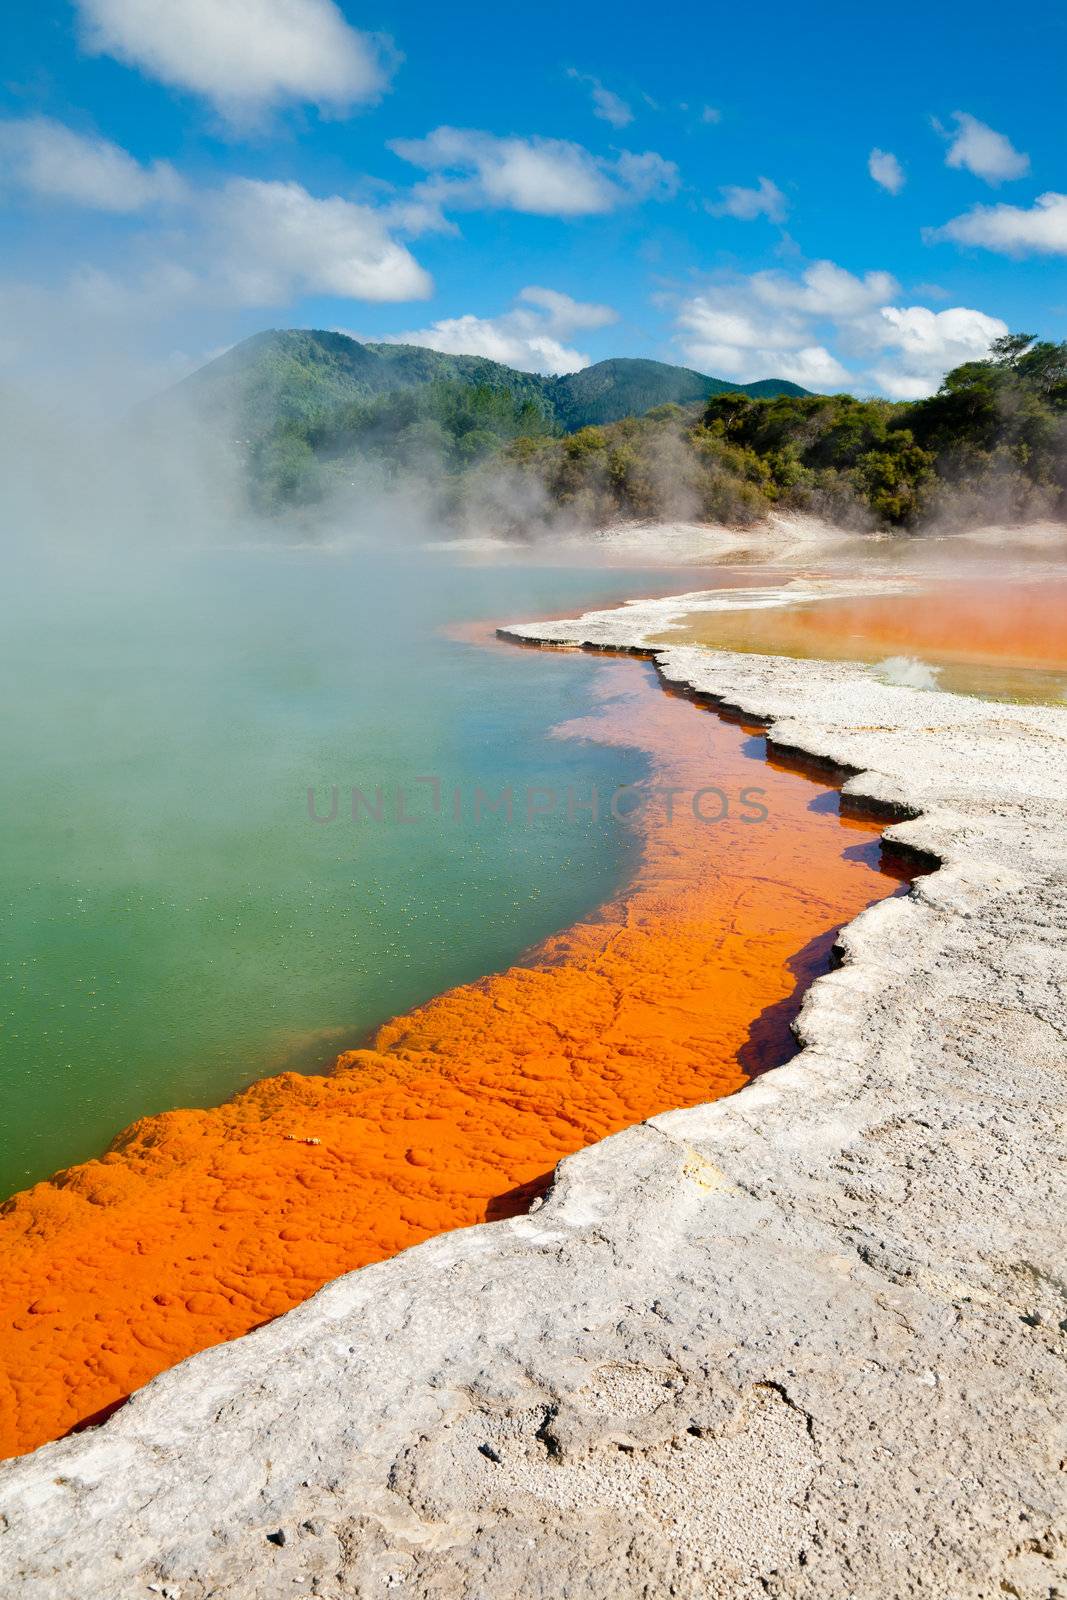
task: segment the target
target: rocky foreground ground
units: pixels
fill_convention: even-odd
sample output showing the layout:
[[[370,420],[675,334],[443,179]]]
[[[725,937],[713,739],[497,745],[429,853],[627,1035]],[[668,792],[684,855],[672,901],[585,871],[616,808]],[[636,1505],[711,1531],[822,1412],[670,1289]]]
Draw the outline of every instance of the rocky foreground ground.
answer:
[[[841,935],[841,966],[811,989],[800,1018],[801,1055],[728,1101],[660,1116],[566,1160],[546,1201],[529,1217],[453,1233],[342,1279],[258,1333],[198,1355],[154,1381],[102,1428],[47,1447],[0,1470],[0,1594],[38,1600],[316,1596],[551,1597],[1047,1597],[1067,1594],[1065,1115],[1067,1103],[1067,711],[1002,705],[881,684],[860,669],[676,647],[657,653],[663,677],[770,722],[771,743],[852,770],[845,792],[895,811],[890,837],[941,860],[941,869],[865,913]],[[639,620],[625,610],[611,619],[516,630],[525,639],[640,646]]]

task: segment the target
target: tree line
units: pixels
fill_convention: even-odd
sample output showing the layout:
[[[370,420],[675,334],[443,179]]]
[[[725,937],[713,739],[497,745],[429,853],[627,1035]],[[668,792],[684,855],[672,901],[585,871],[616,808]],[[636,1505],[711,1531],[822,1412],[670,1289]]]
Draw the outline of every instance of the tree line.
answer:
[[[1067,346],[1020,333],[995,341],[988,358],[952,369],[935,395],[919,401],[860,400],[848,395],[754,398],[730,392],[693,407],[659,406],[641,417],[565,433],[531,399],[486,386],[437,382],[346,405],[324,416],[286,420],[253,447],[248,464],[253,498],[264,511],[312,503],[356,468],[372,470],[385,484],[415,475],[433,489],[441,515],[455,522],[479,518],[523,534],[560,519],[590,527],[623,518],[689,517],[735,525],[757,523],[772,507],[803,510],[855,525],[906,528],[990,520],[1023,521],[1067,512]]]

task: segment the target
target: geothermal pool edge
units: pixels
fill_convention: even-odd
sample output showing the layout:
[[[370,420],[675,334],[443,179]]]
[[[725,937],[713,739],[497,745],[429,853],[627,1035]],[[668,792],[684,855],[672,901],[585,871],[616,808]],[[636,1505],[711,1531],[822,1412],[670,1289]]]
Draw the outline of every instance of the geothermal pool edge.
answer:
[[[943,865],[862,914],[840,936],[843,964],[808,990],[798,1024],[802,1053],[732,1098],[655,1117],[568,1158],[533,1215],[444,1235],[341,1279],[261,1331],[200,1353],[154,1380],[104,1426],[0,1467],[0,1594],[104,1600],[153,1591],[183,1596],[368,1595],[573,1596],[730,1596],[1053,1595],[1067,1580],[1061,1361],[1067,1338],[1062,1157],[1067,1068],[1067,710],[1011,706],[882,684],[858,667],[674,647],[654,652],[663,679],[769,724],[769,744],[851,771],[844,794],[902,815],[887,836]],[[571,622],[507,629],[525,642],[646,649],[625,607],[612,624]]]

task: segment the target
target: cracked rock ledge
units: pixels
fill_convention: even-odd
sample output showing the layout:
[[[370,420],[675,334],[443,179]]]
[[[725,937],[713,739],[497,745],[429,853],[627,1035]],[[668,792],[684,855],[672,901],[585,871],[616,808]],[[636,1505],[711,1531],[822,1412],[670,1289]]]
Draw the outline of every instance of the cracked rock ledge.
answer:
[[[890,838],[941,861],[940,869],[861,915],[840,936],[842,964],[810,989],[798,1023],[802,1053],[727,1101],[658,1116],[563,1161],[547,1200],[530,1216],[448,1234],[338,1280],[263,1330],[195,1356],[151,1382],[106,1424],[0,1469],[0,1593],[29,1600],[384,1595],[510,1600],[514,1597],[1046,1597],[1067,1595],[1063,1354],[1067,1348],[1063,1156],[1067,1065],[1067,713],[884,685],[858,667],[674,647],[655,652],[662,677],[769,723],[770,743],[851,771],[845,794],[894,812]],[[640,648],[645,641],[626,609],[612,616],[508,630],[524,641]]]

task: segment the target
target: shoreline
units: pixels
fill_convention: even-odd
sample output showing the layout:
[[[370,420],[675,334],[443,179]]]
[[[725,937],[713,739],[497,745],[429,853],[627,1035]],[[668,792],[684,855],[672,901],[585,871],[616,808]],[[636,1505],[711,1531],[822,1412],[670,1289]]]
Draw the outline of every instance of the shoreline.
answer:
[[[582,565],[592,561],[606,569],[660,566],[677,569],[680,578],[688,568],[707,567],[869,572],[880,568],[890,575],[903,569],[913,575],[950,571],[967,562],[978,572],[1008,555],[1021,573],[1049,566],[1061,570],[1067,558],[1067,523],[1045,519],[1013,524],[989,523],[966,528],[940,527],[910,534],[899,530],[847,528],[809,513],[774,511],[758,522],[744,526],[676,520],[615,522],[598,528],[556,532],[521,541],[493,536],[432,541],[423,548],[467,557],[473,562],[511,556]]]
[[[791,1055],[795,996],[826,963],[835,929],[881,895],[900,892],[897,872],[884,866],[875,825],[840,818],[836,795],[812,805],[812,776],[764,765],[762,741],[664,695],[652,672],[619,662],[597,666],[582,713],[553,729],[554,737],[646,751],[654,776],[637,815],[608,811],[639,846],[630,875],[611,898],[531,949],[506,969],[443,992],[385,1023],[362,1047],[343,1052],[326,1074],[266,1076],[220,1106],[144,1118],[121,1133],[105,1154],[11,1198],[0,1217],[0,1382],[11,1398],[0,1420],[0,1450],[18,1454],[103,1417],[164,1369],[208,1346],[243,1335],[312,1296],[323,1284],[448,1230],[520,1212],[565,1156],[655,1113],[716,1098]]]
[[[882,685],[860,669],[679,647],[655,652],[664,680],[769,725],[769,746],[852,770],[844,795],[907,815],[888,836],[941,862],[939,871],[863,913],[838,936],[843,964],[807,991],[798,1024],[801,1054],[730,1099],[654,1117],[566,1159],[534,1214],[446,1235],[336,1281],[267,1328],[165,1372],[100,1431],[52,1445],[0,1471],[1,1560],[39,1595],[127,1596],[136,1581],[174,1584],[185,1595],[273,1595],[299,1577],[324,1596],[383,1582],[413,1595],[494,1584],[502,1592],[701,1595],[873,1596],[925,1587],[957,1597],[1048,1593],[1064,1575],[1060,1457],[1063,1196],[1055,1172],[1064,1102],[1062,998],[1067,980],[1067,713]],[[580,624],[510,629],[533,643],[583,645]]]

